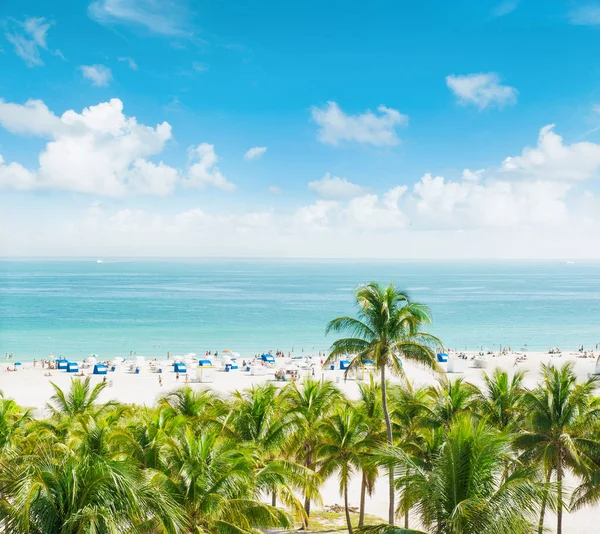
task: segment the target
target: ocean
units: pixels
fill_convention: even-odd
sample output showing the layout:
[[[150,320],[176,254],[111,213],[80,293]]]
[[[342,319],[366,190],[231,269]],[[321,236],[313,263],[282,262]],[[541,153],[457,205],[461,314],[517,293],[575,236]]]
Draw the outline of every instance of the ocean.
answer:
[[[0,260],[0,354],[13,352],[16,360],[28,361],[46,357],[51,353],[78,360],[94,352],[102,357],[126,356],[131,352],[149,357],[165,357],[168,350],[172,355],[230,349],[247,356],[270,350],[314,353],[328,348],[334,338],[325,336],[325,324],[335,317],[354,313],[353,291],[360,284],[375,280],[386,284],[391,281],[431,308],[434,323],[428,329],[442,340],[447,347],[461,349],[498,348],[502,346],[532,350],[547,350],[550,346],[572,351],[582,344],[590,348],[600,341],[600,262],[411,261],[187,260],[77,260]]]

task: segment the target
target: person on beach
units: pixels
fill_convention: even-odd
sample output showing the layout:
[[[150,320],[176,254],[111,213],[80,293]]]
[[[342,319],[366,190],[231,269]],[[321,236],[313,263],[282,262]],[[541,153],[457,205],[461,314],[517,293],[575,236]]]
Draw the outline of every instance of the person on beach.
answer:
[[[176,381],[180,380],[179,379],[179,373],[180,372],[176,371]]]
[[[170,351],[168,351],[167,354],[167,358],[169,361],[170,357]]]
[[[186,385],[189,384],[189,378],[187,374],[185,376],[185,383]]]
[[[159,373],[158,378],[159,387],[162,387],[163,384],[162,379],[162,375],[160,374]]]

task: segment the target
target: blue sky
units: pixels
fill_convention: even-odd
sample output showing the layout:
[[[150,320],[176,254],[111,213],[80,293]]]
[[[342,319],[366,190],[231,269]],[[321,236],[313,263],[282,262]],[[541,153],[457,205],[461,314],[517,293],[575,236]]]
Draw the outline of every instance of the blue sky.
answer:
[[[531,0],[320,2],[141,0],[62,1],[4,1],[0,42],[0,172],[1,200],[0,244],[3,255],[218,255],[372,257],[591,257],[600,255],[591,236],[597,231],[600,155],[600,71],[594,53],[600,41],[600,3]],[[83,108],[89,108],[94,119],[87,122]],[[64,118],[70,109],[78,118]]]

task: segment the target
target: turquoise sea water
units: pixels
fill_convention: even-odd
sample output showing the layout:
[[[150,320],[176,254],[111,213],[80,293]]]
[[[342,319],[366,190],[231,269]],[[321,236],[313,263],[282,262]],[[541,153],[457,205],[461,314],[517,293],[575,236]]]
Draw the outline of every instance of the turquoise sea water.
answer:
[[[164,357],[167,350],[174,354],[231,348],[244,356],[271,349],[316,351],[326,349],[333,339],[324,337],[324,327],[331,318],[353,312],[353,290],[358,284],[374,280],[394,283],[410,292],[413,298],[429,305],[435,318],[430,330],[442,339],[447,346],[458,349],[506,346],[542,351],[553,345],[572,350],[582,343],[588,347],[600,342],[600,262],[408,262],[245,260],[106,260],[103,264],[92,260],[62,261],[44,260],[0,261],[0,354],[13,351],[15,358],[26,361],[47,356],[49,352],[79,359],[96,352],[103,357],[126,356],[131,350],[140,355]]]

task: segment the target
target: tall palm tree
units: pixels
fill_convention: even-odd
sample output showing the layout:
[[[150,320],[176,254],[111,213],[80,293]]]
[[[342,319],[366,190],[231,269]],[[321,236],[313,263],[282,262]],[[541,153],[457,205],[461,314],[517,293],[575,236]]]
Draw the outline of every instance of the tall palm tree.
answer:
[[[378,384],[371,375],[368,382],[361,382],[358,384],[360,397],[355,405],[355,409],[359,411],[368,428],[368,435],[367,439],[371,448],[375,448],[383,442],[385,442],[385,429],[383,421],[383,413],[381,401],[381,391],[379,383]],[[376,463],[371,461],[367,455],[361,465],[361,484],[358,528],[364,527],[366,495],[372,495],[375,488],[375,484],[379,471]]]
[[[411,383],[407,381],[406,383],[391,387],[388,392],[391,410],[391,418],[395,445],[414,457],[425,459],[429,451],[429,443],[426,431],[436,427],[439,423],[432,410],[430,392],[427,388],[421,388],[415,389]],[[399,506],[404,509],[404,528],[408,530],[410,506]],[[401,488],[401,499],[405,500],[407,496],[406,488]]]
[[[369,447],[369,430],[366,422],[359,411],[351,407],[347,407],[338,410],[324,422],[322,429],[322,439],[317,451],[320,461],[320,473],[325,479],[334,473],[339,473],[340,492],[343,496],[346,520],[349,534],[354,533],[349,510],[348,488],[351,476],[360,469],[363,462],[363,455]]]
[[[295,451],[297,460],[308,469],[315,471],[317,464],[316,450],[320,439],[320,430],[323,423],[333,411],[336,405],[345,401],[339,389],[329,381],[306,379],[300,384],[294,382],[286,386],[283,392],[285,407],[293,417],[295,429],[292,443]],[[317,496],[314,491],[305,491],[305,501],[304,505],[306,518],[304,529],[308,528],[308,522],[310,515],[312,498]]]
[[[399,449],[390,449],[386,453],[395,456],[403,474],[397,482],[408,489],[407,498],[400,504],[415,507],[423,525],[437,534],[521,534],[530,533],[534,517],[545,490],[545,485],[536,478],[537,469],[516,465],[507,478],[503,477],[506,462],[515,457],[510,436],[489,426],[485,420],[475,418],[465,413],[455,417],[446,432],[444,442],[428,467]]]
[[[593,467],[593,459],[589,454],[590,448],[600,445],[600,440],[588,436],[586,431],[600,415],[600,399],[593,396],[599,377],[594,375],[579,384],[572,363],[567,363],[559,368],[542,364],[542,383],[525,394],[524,400],[528,415],[525,430],[517,437],[516,444],[525,451],[522,458],[540,462],[549,482],[554,474],[556,479],[557,534],[562,534],[563,502],[563,480],[566,470],[578,471]],[[538,530],[539,534],[544,531],[545,500],[541,509]]]
[[[327,326],[326,333],[349,333],[351,337],[340,339],[334,342],[327,364],[347,355],[352,355],[349,369],[362,367],[364,360],[372,360],[375,368],[380,374],[382,404],[386,428],[388,444],[392,446],[393,440],[392,428],[387,405],[386,384],[386,372],[399,376],[404,374],[400,358],[417,362],[435,370],[439,370],[436,360],[436,351],[443,345],[437,338],[420,330],[423,325],[432,321],[427,306],[412,301],[406,293],[399,290],[392,284],[384,288],[374,281],[356,290],[357,318],[346,316],[332,320]],[[389,523],[393,526],[395,518],[395,486],[391,467],[389,473]]]

